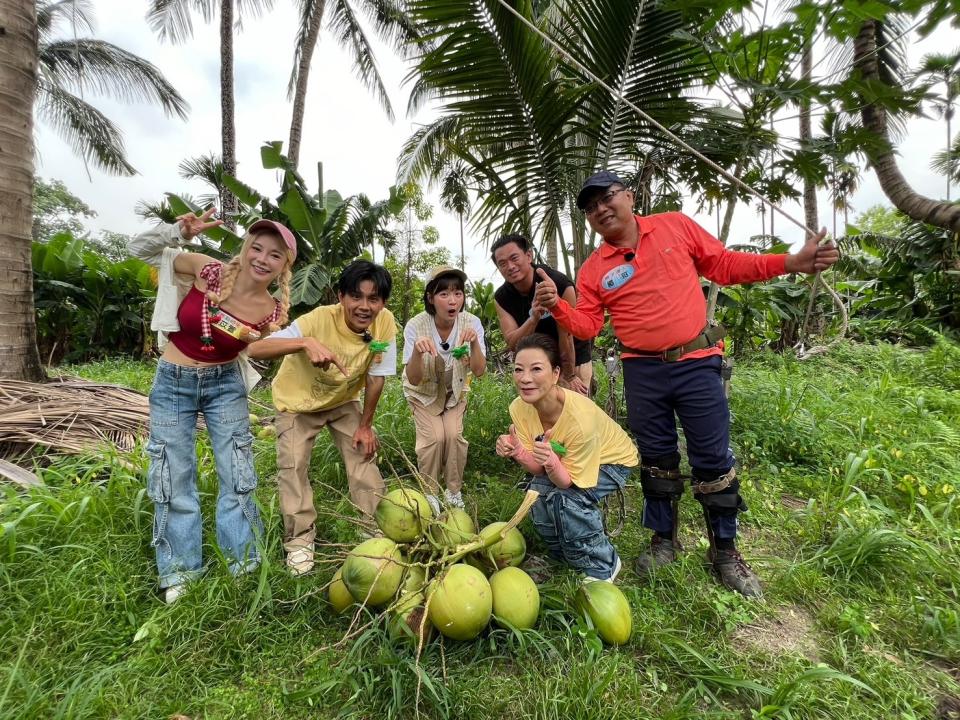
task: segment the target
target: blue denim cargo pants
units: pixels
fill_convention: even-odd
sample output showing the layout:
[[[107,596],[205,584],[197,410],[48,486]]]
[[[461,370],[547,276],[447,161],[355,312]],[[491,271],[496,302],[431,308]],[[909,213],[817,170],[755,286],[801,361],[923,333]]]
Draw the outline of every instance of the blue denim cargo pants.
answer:
[[[596,579],[605,580],[613,576],[618,558],[617,552],[604,531],[602,514],[599,504],[604,497],[624,487],[631,468],[620,465],[600,465],[598,484],[592,488],[580,488],[573,486],[563,489],[555,487],[546,475],[534,476],[527,488],[540,492],[540,496],[531,511],[534,526],[544,541],[551,557],[567,563],[576,570]]]
[[[253,460],[247,396],[238,362],[199,368],[180,366],[160,359],[150,395],[150,434],[147,449],[149,460],[147,492],[155,508],[152,545],[155,549],[161,589],[196,578],[203,573],[200,501],[197,484],[196,424],[198,413],[203,413],[213,450],[219,483],[216,517],[217,543],[234,574],[252,569],[260,561],[257,540],[262,532],[262,525],[253,496],[257,481]]]

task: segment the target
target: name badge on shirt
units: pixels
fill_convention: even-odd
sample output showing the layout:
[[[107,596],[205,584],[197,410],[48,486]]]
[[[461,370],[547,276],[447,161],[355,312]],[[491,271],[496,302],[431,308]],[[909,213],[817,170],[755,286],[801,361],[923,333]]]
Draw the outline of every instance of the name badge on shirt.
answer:
[[[613,268],[606,273],[601,280],[601,284],[602,288],[608,291],[612,291],[618,289],[628,282],[635,272],[635,267],[631,264],[623,264]]]
[[[239,340],[254,340],[259,338],[260,334],[255,330],[245,325],[221,309],[216,314],[217,319],[211,318],[211,326]]]

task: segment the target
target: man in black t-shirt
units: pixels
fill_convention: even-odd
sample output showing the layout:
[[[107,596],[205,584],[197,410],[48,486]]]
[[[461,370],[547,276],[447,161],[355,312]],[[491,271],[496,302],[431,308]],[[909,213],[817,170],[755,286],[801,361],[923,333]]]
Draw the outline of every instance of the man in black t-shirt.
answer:
[[[562,384],[588,396],[593,374],[591,352],[592,342],[578,340],[558,326],[549,311],[533,311],[532,305],[536,284],[536,270],[542,268],[556,285],[558,294],[574,307],[576,303],[575,286],[566,275],[550,267],[534,263],[531,245],[528,239],[521,235],[506,235],[495,241],[491,248],[492,259],[506,282],[495,292],[495,300],[500,326],[508,346],[512,351],[522,338],[536,332],[545,334],[556,340],[560,348]]]

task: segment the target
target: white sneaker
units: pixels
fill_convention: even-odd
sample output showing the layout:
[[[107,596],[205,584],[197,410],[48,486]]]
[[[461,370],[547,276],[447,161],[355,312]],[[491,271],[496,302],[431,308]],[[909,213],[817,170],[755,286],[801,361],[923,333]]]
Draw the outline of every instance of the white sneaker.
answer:
[[[302,547],[288,552],[286,558],[286,564],[292,576],[300,576],[310,572],[314,567],[314,552],[312,548]]]
[[[172,605],[186,592],[187,588],[186,583],[179,583],[167,587],[164,591],[164,600],[167,605]]]
[[[436,496],[431,494],[426,494],[426,498],[430,507],[434,514],[434,516],[440,516],[442,509],[439,500]]]
[[[449,490],[445,490],[445,500],[448,506],[464,509],[465,505],[462,495],[462,492],[451,493]]]
[[[622,561],[618,555],[612,576],[606,579],[595,578],[584,574],[580,584],[586,584],[594,582],[604,582],[613,584],[620,573],[622,569]]]
[[[613,584],[622,570],[622,562],[618,554],[615,567],[613,573],[609,578],[603,581],[608,583]]]

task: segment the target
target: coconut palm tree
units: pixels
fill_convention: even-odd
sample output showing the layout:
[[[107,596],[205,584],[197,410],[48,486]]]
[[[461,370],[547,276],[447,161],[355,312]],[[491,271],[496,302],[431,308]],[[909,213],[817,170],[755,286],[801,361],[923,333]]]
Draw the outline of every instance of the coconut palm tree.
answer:
[[[159,105],[166,114],[186,119],[189,105],[156,67],[147,61],[110,43],[89,37],[76,37],[77,33],[92,33],[93,23],[91,3],[84,0],[36,0],[38,35],[37,57],[38,69],[36,100],[38,117],[54,128],[72,147],[75,153],[105,172],[117,175],[133,175],[136,171],[127,160],[121,132],[103,113],[83,98],[85,94],[91,93],[122,101],[141,101]],[[69,29],[68,37],[57,37],[59,29]]]
[[[0,378],[39,381],[44,377],[37,350],[31,260],[32,198],[34,162],[33,133],[33,107],[37,84],[37,20],[34,0],[0,0],[0,15],[3,19],[3,35],[0,59],[0,137],[6,139],[0,145],[0,243],[0,358]]]
[[[394,118],[394,112],[378,69],[372,47],[359,21],[358,8],[372,24],[376,35],[401,54],[413,47],[412,42],[418,37],[401,3],[395,0],[297,0],[300,19],[294,54],[294,61],[288,86],[288,96],[293,102],[293,107],[287,154],[296,167],[299,163],[299,156],[310,66],[325,16],[328,28],[338,43],[353,57],[355,74],[362,84],[374,93],[391,122]]]
[[[561,251],[569,272],[584,258],[585,221],[572,202],[584,178],[602,165],[628,171],[643,147],[658,145],[657,133],[616,97],[596,84],[496,0],[411,0],[407,7],[421,34],[432,42],[419,55],[410,102],[412,112],[429,100],[440,102],[441,116],[409,138],[400,158],[400,182],[430,180],[456,159],[464,163],[484,186],[472,223],[489,235],[516,230],[544,240],[547,262],[556,265]],[[602,78],[667,126],[681,127],[690,122],[695,104],[683,94],[703,69],[697,47],[681,35],[695,26],[681,14],[638,0],[556,0],[550,2],[518,1],[510,5],[594,74]]]
[[[205,22],[210,22],[219,14],[221,105],[221,134],[223,171],[232,176],[236,176],[236,143],[234,97],[233,59],[234,55],[233,47],[235,18],[246,12],[256,16],[272,8],[273,0],[201,0],[151,0],[146,18],[150,26],[162,40],[174,43],[183,43],[193,35],[192,12],[200,13]],[[231,193],[226,193],[222,210],[229,226],[233,228],[237,202]]]
[[[471,207],[469,192],[470,175],[469,170],[463,162],[456,162],[444,171],[441,182],[440,195],[440,204],[447,211],[458,214],[460,234],[460,269],[465,270],[464,219],[469,216]]]
[[[881,73],[881,68],[878,49],[884,42],[885,23],[881,20],[869,19],[861,23],[854,41],[853,68],[868,89],[860,95],[862,120],[864,128],[873,133],[880,142],[865,145],[864,151],[875,171],[883,192],[895,206],[910,218],[960,233],[960,205],[931,199],[916,193],[899,170],[888,129],[889,123],[887,109],[879,100],[880,92],[876,88],[883,88],[883,93],[902,90],[888,73]]]
[[[932,95],[931,99],[938,114],[945,120],[946,132],[945,152],[949,153],[953,140],[951,123],[954,113],[954,106],[957,98],[960,94],[960,48],[948,54],[939,53],[926,55],[922,58],[921,65],[916,74],[919,78],[928,78],[931,84],[943,83],[944,88],[943,95]],[[946,199],[950,201],[951,191],[951,181],[953,173],[946,172]]]

